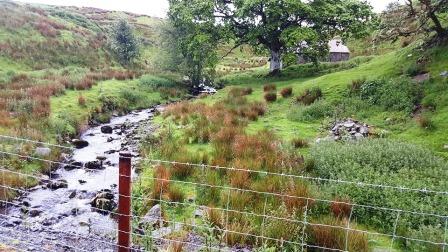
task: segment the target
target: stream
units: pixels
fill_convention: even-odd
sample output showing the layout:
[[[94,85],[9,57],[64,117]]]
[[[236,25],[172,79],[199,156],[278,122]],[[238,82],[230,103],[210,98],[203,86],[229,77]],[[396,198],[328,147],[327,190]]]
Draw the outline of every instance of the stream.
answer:
[[[18,199],[2,209],[0,217],[0,244],[10,245],[15,248],[28,251],[115,251],[115,242],[117,223],[107,214],[101,213],[92,207],[92,199],[96,198],[99,192],[104,192],[114,199],[109,202],[114,205],[118,200],[118,167],[119,153],[124,150],[138,157],[138,143],[140,138],[154,130],[150,123],[155,111],[162,108],[158,107],[139,111],[132,112],[126,115],[113,117],[110,123],[93,127],[87,130],[81,135],[80,140],[87,141],[89,145],[83,148],[74,150],[66,162],[71,162],[72,166],[62,165],[49,176],[43,176],[40,185],[32,189]],[[98,167],[97,157],[103,157],[102,167]],[[76,165],[88,166],[95,169],[82,169]]]

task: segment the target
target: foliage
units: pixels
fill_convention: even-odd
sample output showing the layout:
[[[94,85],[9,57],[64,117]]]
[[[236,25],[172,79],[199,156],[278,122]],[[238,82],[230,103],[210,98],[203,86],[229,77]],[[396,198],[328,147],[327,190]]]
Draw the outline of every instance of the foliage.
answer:
[[[156,76],[152,75],[144,75],[139,79],[140,85],[152,88],[152,89],[156,90],[160,88],[171,88],[176,87],[176,83],[173,81],[166,78]]]
[[[347,226],[347,221],[330,217],[325,217],[317,222],[324,225],[311,225],[310,230],[310,237],[312,245],[321,247],[330,248],[337,250],[357,251],[361,252],[365,252],[369,251],[368,241],[367,234],[355,231],[346,231],[343,227]],[[352,223],[350,223],[350,228],[356,228]]]
[[[283,98],[287,98],[291,96],[292,96],[293,92],[293,89],[290,87],[285,87],[287,88],[283,88],[280,93],[281,93],[281,94]]]
[[[305,2],[292,0],[280,1],[274,0],[262,1],[258,0],[254,1],[199,1],[171,0],[170,5],[170,13],[177,14],[172,16],[178,16],[181,12],[184,17],[178,25],[192,23],[210,25],[214,28],[223,30],[228,38],[233,38],[237,45],[247,43],[258,49],[270,50],[271,54],[271,73],[278,73],[281,69],[281,54],[293,51],[305,41],[308,46],[302,48],[303,53],[314,58],[316,54],[327,51],[327,41],[337,33],[348,36],[352,34],[359,35],[363,33],[366,23],[370,21],[372,14],[371,7],[363,2],[357,1],[321,1]]]
[[[422,90],[420,85],[406,78],[398,78],[387,80],[383,79],[368,81],[365,82],[360,86],[358,94],[361,99],[369,102],[370,104],[382,106],[386,110],[404,111],[409,114],[413,111],[414,107],[422,98]]]
[[[308,122],[330,117],[334,114],[334,107],[331,103],[323,99],[321,99],[308,106],[302,105],[296,105],[291,108],[288,113],[288,118],[293,121],[303,121]]]
[[[315,87],[311,89],[307,89],[296,99],[298,103],[300,103],[304,105],[309,105],[313,104],[316,100],[320,99],[323,95],[322,91],[319,87]]]
[[[448,171],[446,162],[425,149],[413,145],[385,139],[375,139],[344,143],[335,143],[331,142],[318,144],[311,149],[311,155],[315,162],[314,171],[319,177],[352,181],[362,181],[368,183],[390,185],[394,186],[398,185],[411,188],[424,188],[436,190],[444,190],[447,186]],[[425,212],[435,212],[442,213],[447,211],[448,204],[446,197],[441,197],[437,195],[387,189],[365,188],[353,185],[341,184],[326,184],[322,189],[333,195],[347,195],[353,203],[367,205],[379,205],[383,207],[398,208],[406,210],[418,209]],[[375,226],[385,230],[392,230],[396,214],[386,211],[354,208],[354,216],[359,222]],[[403,215],[400,219],[401,228],[405,230],[409,228],[414,229],[419,227],[421,223],[439,224],[440,219],[427,217]]]
[[[171,27],[168,33],[169,43],[175,42],[173,52],[183,56],[181,60],[183,66],[181,69],[184,74],[190,78],[191,86],[194,90],[207,79],[210,80],[214,74],[214,69],[218,61],[216,50],[221,37],[221,30],[215,28],[213,6],[204,1],[200,0],[188,1],[170,0],[170,8],[168,16],[171,22]],[[172,57],[176,59],[180,58]]]
[[[134,32],[131,26],[125,20],[121,20],[115,24],[112,30],[110,47],[115,54],[117,58],[122,65],[127,66],[132,63],[135,59],[139,57],[140,53],[140,47],[138,39],[135,37]]]
[[[380,28],[381,32],[379,37],[383,39],[397,40],[400,37],[408,37],[416,34],[421,35],[426,34],[426,38],[431,38],[433,31],[436,35],[437,39],[444,40],[448,35],[447,28],[442,19],[441,14],[446,14],[448,11],[448,2],[445,0],[437,1],[417,0],[419,1],[407,0],[402,3],[397,1],[390,4],[385,12],[382,14]]]
[[[264,94],[264,97],[267,102],[275,102],[277,99],[277,93],[275,92],[268,92]]]

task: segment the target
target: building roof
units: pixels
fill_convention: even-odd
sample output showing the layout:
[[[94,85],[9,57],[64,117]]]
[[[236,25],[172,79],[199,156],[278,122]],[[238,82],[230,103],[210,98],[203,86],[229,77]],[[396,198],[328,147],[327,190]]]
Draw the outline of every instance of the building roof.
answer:
[[[350,53],[350,51],[347,46],[343,45],[342,40],[338,38],[336,38],[334,39],[329,41],[328,46],[329,44],[329,52],[332,53]]]

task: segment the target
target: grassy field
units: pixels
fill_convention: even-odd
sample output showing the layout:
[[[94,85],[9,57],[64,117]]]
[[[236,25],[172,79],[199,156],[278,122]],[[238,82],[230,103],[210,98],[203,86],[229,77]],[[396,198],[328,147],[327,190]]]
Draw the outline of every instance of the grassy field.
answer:
[[[251,100],[263,101],[263,85],[271,83],[276,85],[278,91],[286,87],[292,87],[295,96],[285,99],[279,95],[279,99],[270,105],[266,116],[255,122],[249,124],[248,131],[254,133],[262,129],[271,129],[286,139],[298,136],[312,141],[321,136],[321,121],[307,122],[294,122],[288,119],[288,114],[293,107],[297,106],[294,100],[296,96],[313,87],[318,87],[322,89],[324,99],[336,104],[341,103],[346,95],[348,87],[353,80],[365,79],[389,78],[399,76],[418,57],[408,48],[379,56],[367,63],[362,64],[358,67],[313,78],[295,78],[286,80],[262,79],[241,74],[226,77],[230,85],[216,96],[203,99],[206,103],[210,103],[226,96],[233,86],[253,88],[254,92],[247,97]],[[448,81],[438,75],[448,68],[447,48],[437,48],[428,53],[432,60],[426,69],[431,73],[432,79],[424,84],[425,97],[423,101],[429,100],[437,103],[437,110],[429,113],[434,124],[434,128],[430,130],[420,128],[412,117],[403,113],[383,111],[373,106],[367,110],[358,112],[352,116],[371,125],[380,131],[384,130],[390,132],[390,137],[410,141],[431,149],[444,156],[448,156],[448,150],[443,148],[448,142],[448,134],[446,134],[448,109],[446,90],[442,88]],[[389,125],[387,118],[403,118],[398,124]]]
[[[262,67],[224,76],[220,81],[227,85],[215,95],[203,97],[194,101],[174,105],[163,115],[155,118],[155,123],[160,125],[159,135],[146,144],[142,154],[151,158],[264,170],[278,169],[282,172],[293,173],[383,184],[400,183],[410,187],[430,187],[439,190],[446,189],[446,167],[447,122],[446,79],[438,75],[447,68],[446,47],[434,48],[422,54],[410,46],[384,55],[355,59],[343,64],[324,64],[317,68],[313,66],[294,66],[285,70],[281,77],[265,77],[266,69]],[[197,186],[190,186],[187,182],[200,182],[260,190],[278,190],[282,193],[328,199],[348,199],[352,202],[368,205],[377,205],[442,212],[447,210],[443,199],[430,197],[425,200],[414,194],[399,195],[395,192],[386,192],[342,186],[297,182],[296,186],[303,189],[291,189],[287,183],[270,181],[266,184],[264,178],[216,172],[201,174],[194,172],[188,175],[179,177],[179,168],[189,169],[185,166],[167,165],[154,166],[150,163],[143,163],[143,175],[161,179],[173,178],[187,183],[177,183],[171,196],[171,182],[161,196],[159,191],[160,183],[147,180],[135,185],[136,195],[154,200],[136,205],[135,211],[143,214],[160,198],[170,201],[182,191],[182,201],[190,199],[201,204],[225,207],[226,191],[212,197]],[[358,148],[350,143],[315,144],[317,139],[326,137],[333,121],[349,117],[359,120],[370,125],[375,136],[380,138],[360,142]],[[400,221],[400,235],[431,240],[442,239],[443,235],[437,227],[417,224],[415,219],[407,217]],[[389,232],[394,218],[387,213],[371,213],[367,216],[361,211],[355,213],[356,225],[363,230]],[[388,88],[381,100],[375,103],[351,93],[358,79],[364,84],[379,80]],[[193,208],[166,203],[164,208],[168,220],[184,220],[202,223],[200,218],[191,219]],[[237,210],[260,211],[256,196],[250,202],[243,193],[238,196],[231,194],[231,205]],[[427,57],[428,62],[421,71],[430,73],[431,79],[419,84],[412,81],[416,60]],[[391,240],[383,237],[370,236],[365,238],[369,244],[369,248],[380,251],[389,248]],[[239,220],[241,225],[232,224],[233,231],[247,232],[247,225],[260,225],[255,218],[233,216],[232,221]],[[302,105],[297,100],[310,90],[322,90],[322,96],[309,105]],[[404,86],[419,89],[418,102],[421,106],[409,105],[404,97],[408,94]],[[320,223],[328,221],[328,212],[315,205],[312,220]],[[399,241],[394,244],[394,251],[408,251],[420,246]],[[268,202],[270,214],[282,215],[279,202]],[[283,164],[269,164],[271,155],[285,159]],[[276,102],[265,101],[266,93],[276,93]],[[291,88],[293,95],[284,98],[281,94],[285,88]],[[305,111],[312,111],[310,120],[299,116]],[[265,92],[266,85],[275,85],[276,91]],[[290,168],[284,166],[293,160],[301,160]],[[300,142],[300,147],[291,149],[291,143]],[[424,117],[431,123],[423,124],[419,118]],[[269,232],[279,233],[271,224]],[[254,242],[240,237],[242,243]],[[305,159],[287,159],[296,155]],[[258,110],[261,103],[264,107],[263,113]],[[278,182],[280,189],[271,189]]]

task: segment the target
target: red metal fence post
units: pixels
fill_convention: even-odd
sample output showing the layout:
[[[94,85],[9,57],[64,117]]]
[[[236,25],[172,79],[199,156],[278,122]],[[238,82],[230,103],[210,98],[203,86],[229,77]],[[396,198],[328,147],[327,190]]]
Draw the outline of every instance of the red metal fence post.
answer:
[[[130,252],[131,236],[131,220],[130,222],[131,208],[131,159],[132,155],[129,153],[120,153],[119,162],[119,188],[118,211],[118,252]]]

